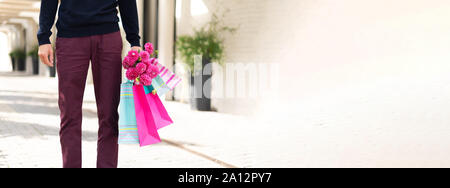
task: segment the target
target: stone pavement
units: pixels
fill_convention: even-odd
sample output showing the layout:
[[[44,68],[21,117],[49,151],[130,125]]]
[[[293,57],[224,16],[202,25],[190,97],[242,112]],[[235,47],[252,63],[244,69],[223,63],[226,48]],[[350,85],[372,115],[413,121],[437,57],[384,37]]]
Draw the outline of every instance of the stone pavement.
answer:
[[[211,112],[195,112],[190,110],[188,105],[175,102],[164,102],[175,123],[160,131],[163,143],[142,148],[132,145],[120,145],[119,167],[184,167],[188,168],[207,167],[289,167],[295,162],[296,156],[291,155],[290,159],[284,157],[290,153],[281,154],[269,149],[273,146],[282,143],[284,139],[274,142],[273,138],[283,134],[278,131],[272,131],[271,127],[245,117]],[[20,73],[0,73],[0,168],[33,167],[61,167],[61,157],[58,133],[59,129],[59,111],[57,105],[57,84],[56,79],[24,75]],[[92,85],[87,85],[83,110],[83,167],[95,167],[97,131],[98,126]]]
[[[311,80],[311,86],[318,86],[315,90],[304,85],[302,93],[294,93],[296,98],[281,98],[289,101],[281,103],[278,112],[272,111],[265,117],[256,118],[210,112],[195,112],[190,110],[188,105],[175,102],[164,102],[175,123],[161,130],[160,135],[164,139],[163,143],[142,148],[135,146],[120,146],[119,167],[312,167],[450,167],[450,117],[450,79],[448,75],[450,64],[431,64],[408,64],[407,68],[397,67],[381,67],[370,72],[366,71],[360,79],[349,79],[325,86]],[[42,77],[26,76],[19,73],[0,73],[0,167],[61,167],[61,158],[58,134],[59,121],[57,103],[57,83],[55,79]],[[83,129],[83,149],[84,167],[95,167],[97,122],[93,86],[88,84],[85,94]],[[325,77],[329,74],[320,74]]]

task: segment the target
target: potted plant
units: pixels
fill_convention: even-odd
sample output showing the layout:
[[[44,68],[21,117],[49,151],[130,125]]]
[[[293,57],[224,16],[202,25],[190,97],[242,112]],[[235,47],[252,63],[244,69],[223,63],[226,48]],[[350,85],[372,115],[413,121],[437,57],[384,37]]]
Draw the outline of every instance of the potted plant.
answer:
[[[35,46],[28,52],[28,56],[30,56],[32,60],[32,64],[33,72],[34,75],[38,75],[39,73],[39,64],[38,51],[39,47],[37,45]]]
[[[53,78],[57,77],[56,76],[56,51],[57,50],[53,49],[53,57],[55,57],[54,62],[54,63],[53,67],[48,66],[49,72],[49,76]]]
[[[221,36],[225,32],[233,33],[237,28],[231,28],[223,25],[223,21],[215,14],[213,14],[209,22],[199,29],[194,29],[194,35],[184,35],[179,37],[176,42],[178,54],[184,62],[191,73],[191,80],[190,84],[191,96],[191,108],[201,111],[211,111],[211,101],[210,96],[205,96],[204,93],[212,93],[209,91],[204,92],[204,89],[211,90],[211,82],[207,82],[213,75],[203,75],[203,70],[205,66],[212,62],[223,63],[224,51],[224,40]],[[200,70],[194,70],[195,60],[197,55],[201,55],[202,66]],[[202,85],[194,84],[194,79],[202,80]],[[201,92],[201,98],[195,96],[195,92]]]
[[[14,51],[10,52],[9,55],[11,60],[12,68],[13,71],[17,70],[16,69],[16,65],[15,60],[14,56],[15,57]]]
[[[13,52],[13,54],[15,62],[15,67],[17,71],[25,71],[26,67],[25,65],[26,58],[26,54],[24,50],[22,49],[15,49]]]
[[[49,71],[49,76],[53,78],[56,77],[56,65],[52,66],[54,67],[48,67]]]

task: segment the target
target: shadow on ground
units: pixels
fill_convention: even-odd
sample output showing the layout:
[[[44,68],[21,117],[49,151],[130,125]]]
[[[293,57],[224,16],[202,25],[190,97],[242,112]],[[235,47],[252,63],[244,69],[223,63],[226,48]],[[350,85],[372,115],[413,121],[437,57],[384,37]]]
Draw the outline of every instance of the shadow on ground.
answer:
[[[53,103],[58,100],[58,94],[56,90],[55,93],[42,92],[36,91],[26,91],[10,90],[0,89],[0,93],[7,93],[7,95],[0,95],[0,99],[11,100],[18,100],[29,99],[30,97],[23,96],[19,96],[22,94],[33,95],[37,94],[38,95],[45,95],[49,97],[34,97],[32,98],[38,102],[46,102]],[[95,101],[89,100],[85,100],[82,102],[87,103],[95,103]]]
[[[40,77],[38,76],[25,74],[24,72],[12,72],[8,71],[10,72],[0,72],[0,75],[3,77],[31,77],[29,78],[36,77]]]
[[[59,114],[59,108],[57,107],[51,107],[50,105],[58,105],[57,100],[57,99],[46,98],[38,97],[20,96],[4,95],[0,95],[0,100],[8,101],[14,104],[12,104],[8,105],[18,113],[28,113],[39,114],[54,115]],[[94,111],[86,109],[83,109],[83,117],[92,118],[96,118],[98,114]],[[49,104],[49,105],[49,106],[38,105],[24,104],[20,104],[23,102],[36,102]],[[0,112],[7,112],[6,109],[0,109]]]
[[[59,137],[59,128],[55,127],[51,127],[37,124],[25,123],[16,122],[1,120],[0,118],[0,139],[15,136],[19,136],[25,138],[23,139],[40,138],[44,139],[48,136],[55,136]],[[83,141],[93,142],[97,142],[97,132],[87,131],[82,132],[83,137]],[[167,141],[163,139],[161,143],[153,145],[152,147],[166,146],[170,145]],[[182,145],[196,145],[191,143],[176,142]],[[6,156],[2,154],[0,149],[0,160]]]
[[[4,120],[0,120],[0,139],[3,138],[15,136],[20,136],[26,139],[29,138],[41,137],[44,139],[48,136],[59,136],[59,128],[55,127],[52,127],[36,124],[25,123],[8,121]],[[83,134],[83,141],[97,141],[97,133],[95,132],[87,131],[83,131],[82,136]]]
[[[30,101],[37,102],[50,103],[57,104],[57,98],[53,99],[54,98],[35,97],[20,96],[14,95],[1,95],[0,93],[0,100],[6,100],[11,102],[22,101]],[[0,92],[2,92],[1,89]]]
[[[4,153],[0,150],[0,168],[7,168],[9,167],[6,161],[7,154],[6,156],[6,154],[2,154]]]

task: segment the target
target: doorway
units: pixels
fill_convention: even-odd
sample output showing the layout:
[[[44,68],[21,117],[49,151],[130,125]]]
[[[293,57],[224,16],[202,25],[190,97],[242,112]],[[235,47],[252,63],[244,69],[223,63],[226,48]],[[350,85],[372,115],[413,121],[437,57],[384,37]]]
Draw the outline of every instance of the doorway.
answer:
[[[12,67],[11,60],[9,56],[9,53],[11,50],[8,44],[10,44],[9,41],[7,33],[3,32],[0,32],[0,72],[8,72],[12,71]]]

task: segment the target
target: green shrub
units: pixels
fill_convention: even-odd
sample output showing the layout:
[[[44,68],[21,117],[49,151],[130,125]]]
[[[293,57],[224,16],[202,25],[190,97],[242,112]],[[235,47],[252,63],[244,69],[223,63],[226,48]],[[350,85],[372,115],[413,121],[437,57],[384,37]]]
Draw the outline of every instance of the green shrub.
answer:
[[[26,53],[23,49],[19,49],[19,48],[14,50],[9,54],[13,57],[18,60],[22,60],[26,58]]]
[[[182,60],[187,64],[191,72],[194,67],[194,55],[202,55],[204,58],[214,62],[222,63],[224,55],[224,40],[221,36],[225,32],[233,33],[238,29],[225,26],[223,26],[223,21],[215,14],[213,14],[211,20],[199,29],[194,29],[194,35],[185,35],[178,37],[177,42],[176,42],[178,54]]]
[[[37,45],[33,47],[32,50],[31,50],[26,54],[29,56],[34,57],[38,57],[38,55],[39,45],[38,47]]]

